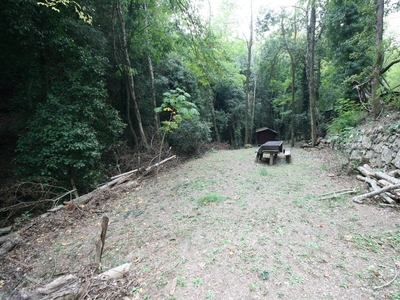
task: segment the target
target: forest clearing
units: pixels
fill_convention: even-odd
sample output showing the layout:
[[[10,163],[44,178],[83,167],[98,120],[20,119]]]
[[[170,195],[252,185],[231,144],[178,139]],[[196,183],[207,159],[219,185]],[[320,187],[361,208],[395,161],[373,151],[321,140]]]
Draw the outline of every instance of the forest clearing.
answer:
[[[226,0],[3,0],[0,9],[0,233],[0,299],[377,299],[400,299],[400,232],[398,204],[400,200],[400,50],[398,17],[400,1],[320,0]],[[364,195],[369,190],[381,196]]]
[[[295,146],[292,150],[292,161],[288,164],[282,159],[270,167],[267,162],[255,163],[255,148],[238,150],[214,150],[200,158],[176,165],[160,172],[158,178],[149,177],[132,190],[105,191],[80,209],[58,211],[43,218],[35,218],[21,230],[22,243],[1,261],[3,299],[20,299],[17,295],[31,292],[63,275],[73,274],[84,288],[80,299],[160,299],[400,299],[400,281],[396,276],[400,266],[400,235],[399,210],[390,207],[380,206],[372,200],[359,204],[354,203],[348,193],[333,199],[325,196],[345,190],[365,191],[366,186],[354,177],[346,175],[341,168],[344,157],[328,148],[305,150]],[[107,215],[109,221],[102,262],[102,272],[130,262],[130,269],[122,279],[101,281],[94,279],[95,242],[100,237],[102,216]]]

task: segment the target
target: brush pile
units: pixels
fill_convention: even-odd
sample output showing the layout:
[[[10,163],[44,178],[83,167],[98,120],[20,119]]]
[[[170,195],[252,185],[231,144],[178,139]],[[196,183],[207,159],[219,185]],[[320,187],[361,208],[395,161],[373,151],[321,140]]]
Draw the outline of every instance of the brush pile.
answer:
[[[398,202],[400,202],[400,170],[397,169],[386,173],[381,171],[375,171],[372,167],[367,164],[363,164],[365,165],[358,167],[358,171],[362,174],[361,175],[357,175],[357,179],[364,182],[368,183],[370,188],[370,192],[368,193],[353,197],[353,201],[357,203],[363,203],[364,200],[368,198],[373,197],[378,201],[382,201],[391,205],[394,205]]]

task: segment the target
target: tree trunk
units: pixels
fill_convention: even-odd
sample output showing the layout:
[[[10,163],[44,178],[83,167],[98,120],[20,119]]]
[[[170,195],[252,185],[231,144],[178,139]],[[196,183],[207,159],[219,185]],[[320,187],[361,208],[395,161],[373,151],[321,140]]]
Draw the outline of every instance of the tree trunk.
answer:
[[[311,140],[313,148],[316,144],[317,137],[316,114],[316,94],[314,77],[314,73],[315,39],[316,15],[315,4],[315,0],[311,0],[311,9],[310,32],[309,52],[308,63],[308,78],[309,83],[310,111],[311,133]]]
[[[152,56],[148,55],[148,62],[150,75],[151,83],[151,91],[153,107],[154,109],[157,107],[156,94],[155,82],[153,66],[151,57]],[[154,110],[154,120],[155,124],[154,124],[157,131],[159,130],[160,121],[159,118],[159,114],[157,114]]]
[[[219,132],[218,131],[216,119],[215,110],[214,105],[215,107],[215,102],[212,94],[212,90],[210,85],[208,85],[207,88],[208,98],[209,100],[212,117],[215,136],[217,142],[220,142]]]
[[[146,23],[145,33],[146,39],[147,51],[149,52],[147,57],[148,61],[151,85],[151,92],[153,108],[154,118],[154,125],[157,131],[158,132],[160,125],[160,123],[159,114],[156,113],[154,109],[157,107],[156,94],[155,82],[153,65],[150,52],[149,39],[148,29],[149,25],[148,19],[146,14],[145,24]],[[144,8],[147,13],[147,5],[148,4],[144,3]]]
[[[126,40],[125,22],[120,2],[118,0],[116,7],[120,22],[122,39],[123,65],[123,73],[127,80],[129,85],[129,94],[134,106],[134,110],[137,120],[139,132],[143,145],[147,148],[150,148],[148,144],[147,140],[142,124],[141,117],[138,104],[135,93],[135,88],[131,65],[129,57],[127,39]]]
[[[382,108],[378,91],[380,84],[379,77],[384,59],[384,53],[382,48],[383,30],[384,3],[384,0],[378,0],[377,11],[377,18],[376,39],[377,55],[376,62],[374,67],[371,91],[372,97],[372,108],[374,119],[378,118]]]
[[[249,118],[248,114],[249,108],[249,93],[250,88],[249,84],[250,80],[251,55],[252,46],[253,40],[253,19],[252,4],[252,0],[250,2],[251,13],[250,28],[250,36],[249,40],[247,44],[248,52],[247,64],[246,75],[246,90],[245,111],[245,131],[244,144],[248,144],[249,142]]]
[[[254,128],[255,112],[256,101],[257,83],[257,74],[254,74],[254,84],[253,97],[252,110],[250,124],[250,130],[251,136],[254,132]]]
[[[290,48],[288,42],[286,38],[286,32],[285,27],[283,22],[283,18],[281,21],[281,25],[283,36],[285,43],[286,49],[289,55],[291,63],[291,108],[292,112],[291,121],[291,147],[294,147],[295,139],[295,79],[296,63],[296,59],[294,54],[293,53],[293,49]],[[296,47],[297,33],[296,17],[296,13],[295,11],[294,18],[294,34],[293,38],[294,42],[294,48]]]
[[[135,145],[138,145],[138,138],[134,130],[131,119],[130,112],[130,96],[128,83],[127,82],[126,91],[127,92],[126,99],[126,115],[129,129],[134,140]]]

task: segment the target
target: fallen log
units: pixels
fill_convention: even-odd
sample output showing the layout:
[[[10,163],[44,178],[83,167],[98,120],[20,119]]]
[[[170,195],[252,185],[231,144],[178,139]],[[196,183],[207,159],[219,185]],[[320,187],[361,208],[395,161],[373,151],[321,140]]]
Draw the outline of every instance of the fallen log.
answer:
[[[12,231],[12,227],[11,226],[7,226],[9,227],[0,228],[0,235],[3,235],[8,233]]]
[[[391,171],[387,174],[390,176],[395,178],[399,178],[400,176],[400,170],[396,169],[396,170]]]
[[[365,166],[359,166],[358,169],[359,172],[366,177],[374,177],[375,173],[368,165],[363,165]]]
[[[126,263],[124,264],[109,270],[95,277],[102,280],[117,279],[123,278],[127,273],[128,275],[131,265],[131,263]]]
[[[390,182],[394,184],[400,184],[400,179],[397,179],[389,175],[382,172],[375,172],[375,177],[379,179],[383,179]]]
[[[128,275],[132,263],[127,263],[122,265],[121,265],[107,271],[94,277],[88,278],[83,278],[74,274],[69,274],[59,277],[51,282],[44,285],[33,290],[23,290],[19,292],[20,299],[41,299],[45,300],[60,299],[82,299],[81,297],[85,295],[90,283],[100,283],[106,280],[113,280],[120,279]]]
[[[13,233],[10,233],[6,235],[0,236],[0,245],[4,243],[6,241],[11,238],[15,235],[15,232],[11,232]]]
[[[101,188],[98,188],[87,194],[83,195],[78,198],[77,198],[72,201],[67,201],[63,203],[65,204],[69,204],[69,203],[77,205],[80,205],[88,203],[100,189]]]
[[[354,197],[353,196],[353,201],[361,204],[364,199],[377,195],[379,195],[385,192],[400,188],[400,184],[395,184],[397,185],[388,186],[371,192],[361,195]]]
[[[17,245],[22,241],[22,240],[21,236],[17,233],[13,233],[4,243],[3,242],[0,248],[0,258],[10,251]]]

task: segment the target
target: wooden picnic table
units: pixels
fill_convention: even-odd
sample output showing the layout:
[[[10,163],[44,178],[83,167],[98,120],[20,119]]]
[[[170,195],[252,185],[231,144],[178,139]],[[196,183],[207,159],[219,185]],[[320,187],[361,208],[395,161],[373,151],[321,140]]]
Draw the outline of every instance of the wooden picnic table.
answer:
[[[275,158],[278,154],[283,152],[287,160],[290,159],[290,148],[283,149],[283,141],[268,141],[260,146],[257,152],[256,160],[259,161],[263,158],[263,153],[268,153],[270,158],[269,161],[269,165],[273,165],[274,160]]]

